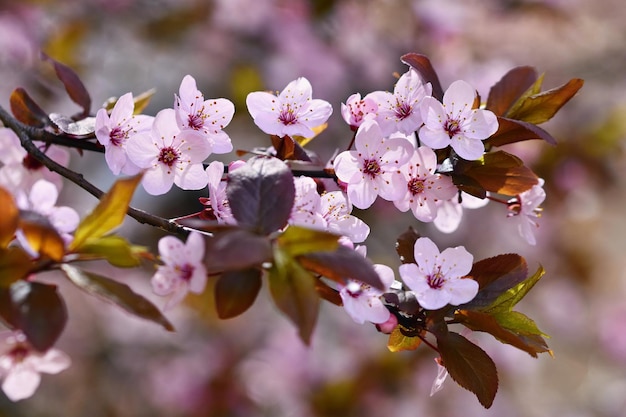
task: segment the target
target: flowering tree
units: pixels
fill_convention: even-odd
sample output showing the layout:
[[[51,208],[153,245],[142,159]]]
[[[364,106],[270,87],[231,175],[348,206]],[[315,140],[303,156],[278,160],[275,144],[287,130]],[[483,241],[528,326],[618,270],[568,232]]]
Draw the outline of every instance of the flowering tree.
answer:
[[[391,352],[413,350],[423,345],[433,350],[440,371],[432,390],[437,391],[448,373],[458,384],[474,393],[483,406],[491,407],[498,387],[497,367],[485,351],[467,337],[467,330],[484,332],[535,357],[550,350],[535,321],[513,308],[545,274],[543,269],[531,272],[519,254],[501,254],[478,261],[462,246],[442,250],[411,227],[398,237],[395,249],[401,261],[398,281],[391,266],[372,263],[365,254],[370,227],[351,212],[354,206],[365,211],[380,197],[403,212],[410,210],[419,222],[431,222],[448,234],[458,226],[463,206],[481,201],[499,203],[527,243],[535,244],[534,232],[545,195],[542,181],[517,157],[498,148],[504,145],[529,140],[557,141],[538,125],[550,119],[583,85],[577,78],[559,87],[542,92],[542,79],[531,67],[515,67],[493,86],[484,102],[470,84],[459,79],[444,92],[429,58],[412,52],[401,57],[408,70],[399,77],[393,92],[354,93],[340,109],[353,135],[330,161],[321,161],[305,145],[324,130],[333,108],[327,101],[312,98],[312,85],[303,77],[290,82],[280,93],[251,92],[245,101],[255,124],[269,136],[268,147],[239,151],[250,158],[227,164],[210,160],[211,155],[229,153],[234,148],[225,129],[233,118],[234,106],[228,99],[206,99],[190,75],[183,78],[172,108],[160,110],[155,117],[141,114],[150,96],[133,97],[129,92],[91,116],[91,99],[83,83],[70,68],[46,56],[71,98],[83,111],[70,117],[46,112],[20,87],[11,94],[11,114],[1,108],[0,153],[0,317],[11,330],[1,336],[0,369],[3,390],[12,401],[32,396],[39,383],[39,372],[55,373],[69,367],[69,358],[54,347],[66,324],[68,312],[57,286],[37,280],[40,273],[56,269],[85,293],[114,303],[129,312],[174,331],[172,324],[157,307],[122,282],[83,269],[82,263],[104,259],[116,267],[133,268],[152,262],[157,268],[151,282],[155,294],[167,297],[166,309],[174,308],[189,292],[202,293],[208,280],[215,280],[214,294],[218,317],[227,319],[244,313],[255,301],[265,280],[274,304],[293,322],[304,344],[312,339],[321,300],[342,306],[355,323],[373,323],[378,331],[389,335],[388,347]],[[167,193],[174,185],[184,190],[209,189],[194,211],[181,219],[165,219],[128,205],[138,184],[153,196]],[[102,153],[113,175],[124,175],[105,193],[68,168],[67,148]],[[158,242],[158,256],[114,232],[127,216],[170,233]],[[101,200],[83,220],[70,207],[56,207],[56,198],[64,180],[73,182]]]

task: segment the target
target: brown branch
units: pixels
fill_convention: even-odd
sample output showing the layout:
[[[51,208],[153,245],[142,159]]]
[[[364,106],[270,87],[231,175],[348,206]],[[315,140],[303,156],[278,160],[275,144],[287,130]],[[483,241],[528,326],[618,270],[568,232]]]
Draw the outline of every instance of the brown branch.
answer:
[[[82,175],[59,164],[48,157],[34,144],[30,134],[37,130],[31,127],[24,125],[11,116],[4,108],[0,106],[0,119],[4,125],[14,131],[18,137],[23,148],[36,160],[52,171],[57,173],[69,180],[100,200],[104,192],[88,181]],[[140,223],[157,227],[167,232],[182,235],[186,234],[185,228],[169,220],[129,206],[126,213]],[[38,137],[38,140],[45,140]]]

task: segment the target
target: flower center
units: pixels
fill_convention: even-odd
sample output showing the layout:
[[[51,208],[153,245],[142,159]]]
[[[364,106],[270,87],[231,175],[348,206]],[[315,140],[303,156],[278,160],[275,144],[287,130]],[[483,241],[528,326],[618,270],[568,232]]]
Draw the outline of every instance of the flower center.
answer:
[[[177,266],[180,276],[179,274],[181,280],[189,282],[194,272],[194,268],[192,265],[188,264],[183,264],[185,265]]]
[[[451,138],[458,134],[461,130],[460,125],[458,120],[452,119],[448,119],[445,124],[444,127],[445,130],[448,134],[450,138]]]
[[[110,142],[115,146],[120,146],[125,140],[128,136],[128,132],[123,130],[120,126],[116,126],[110,133]]]
[[[421,179],[413,178],[408,182],[407,187],[409,191],[412,195],[416,195],[421,193],[424,191],[425,187],[424,183]]]
[[[28,170],[33,171],[37,170],[43,167],[43,164],[38,161],[35,159],[29,154],[27,154],[24,158],[22,162],[23,166]]]
[[[353,298],[359,298],[362,294],[364,289],[362,285],[356,282],[352,281],[345,288],[348,295]]]
[[[21,363],[27,357],[29,353],[29,349],[25,346],[21,344],[17,344],[9,353],[9,356],[12,358],[14,363]]]
[[[197,113],[193,114],[189,114],[188,119],[188,126],[193,129],[195,130],[199,130],[203,127],[204,123],[204,121],[201,115]]]
[[[381,170],[380,166],[377,160],[373,159],[367,159],[363,161],[363,165],[362,172],[364,173],[373,179],[374,178],[378,175],[380,174]]]
[[[286,107],[281,110],[279,117],[279,121],[286,126],[296,124],[297,122],[297,117],[294,111],[289,104]]]
[[[427,277],[427,281],[429,286],[434,289],[440,289],[445,281],[445,277],[441,272],[440,270],[436,270],[438,271],[432,274]]]
[[[172,147],[165,147],[160,150],[159,158],[158,156],[158,161],[170,167],[177,162],[179,158],[179,154],[177,150]]]
[[[399,120],[403,120],[412,114],[412,106],[405,102],[399,103],[401,102],[397,102],[396,106],[395,113]]]

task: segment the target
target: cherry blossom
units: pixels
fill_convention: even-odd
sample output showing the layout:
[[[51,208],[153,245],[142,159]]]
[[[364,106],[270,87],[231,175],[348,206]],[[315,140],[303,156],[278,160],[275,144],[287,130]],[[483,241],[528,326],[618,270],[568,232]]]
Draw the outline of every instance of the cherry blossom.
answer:
[[[295,196],[293,205],[289,220],[289,224],[302,226],[319,230],[326,230],[326,222],[321,213],[321,199],[317,189],[317,184],[312,178],[303,176],[294,177]]]
[[[346,103],[341,103],[341,113],[343,118],[350,126],[355,131],[362,123],[365,118],[374,118],[378,109],[378,104],[373,99],[368,96],[362,99],[360,93],[354,93],[346,101]]]
[[[473,108],[476,95],[475,89],[465,81],[459,80],[450,85],[443,98],[443,104],[432,97],[426,97],[422,102],[420,109],[424,125],[419,131],[419,138],[422,143],[436,149],[440,149],[451,146],[458,156],[467,160],[475,160],[481,158],[484,152],[484,145],[481,140],[487,139],[498,130],[498,123],[495,114],[488,110]]]
[[[268,92],[253,92],[248,95],[246,101],[249,112],[253,118],[256,125],[265,133],[282,137],[287,135],[292,136],[297,135],[311,138],[315,133],[312,129],[321,125],[326,122],[332,113],[332,106],[326,101],[312,98],[312,88],[310,83],[304,76],[290,82],[277,96]]]
[[[414,150],[413,146],[405,140],[395,138],[385,139],[378,124],[372,120],[366,120],[359,128],[356,134],[354,151],[345,151],[336,156],[334,163],[334,169],[339,180],[347,184],[347,192],[350,203],[361,209],[365,209],[372,205],[378,195],[389,201],[395,200],[405,193],[406,186],[399,168],[408,161]]]
[[[381,91],[371,92],[367,97],[374,101],[378,106],[378,111],[376,120],[379,124],[384,136],[388,136],[395,132],[400,132],[407,135],[412,134],[419,129],[423,122],[422,116],[420,112],[420,105],[423,99],[430,95],[432,91],[432,86],[428,83],[424,84],[422,79],[418,72],[413,69],[408,69],[410,70],[403,74],[395,85],[393,93]]]
[[[189,291],[196,293],[200,293],[204,290],[207,280],[206,268],[202,262],[205,250],[204,236],[197,232],[192,232],[185,243],[173,236],[166,236],[160,239],[158,243],[159,254],[165,265],[159,266],[151,281],[154,293],[160,296],[171,296],[163,309],[170,309],[182,301]]]
[[[234,105],[231,101],[223,98],[204,100],[204,96],[197,88],[195,79],[190,75],[186,75],[183,79],[179,89],[179,93],[175,98],[176,118],[181,130],[189,129],[197,131],[203,134],[212,144],[212,152],[219,154],[231,152],[233,148],[230,137],[223,130],[231,121],[235,112]]]
[[[348,280],[347,284],[339,292],[342,300],[344,309],[353,320],[357,323],[362,324],[367,321],[377,324],[380,323],[386,323],[390,317],[390,313],[381,300],[381,295],[385,292],[358,281],[352,280]],[[374,267],[386,291],[391,286],[395,279],[393,271],[390,267],[378,263]]]
[[[5,331],[0,334],[0,379],[2,379],[2,389],[11,402],[31,397],[39,386],[41,378],[40,373],[56,374],[68,368],[71,363],[70,358],[64,353],[56,349],[50,349],[43,353],[35,351],[28,342],[24,334],[18,331]]]
[[[205,171],[208,177],[208,183],[209,197],[208,201],[204,202],[205,205],[210,205],[212,214],[220,224],[236,224],[236,220],[231,212],[226,193],[226,182],[222,181],[222,177],[224,172],[224,164],[219,161],[214,161],[209,164]]]
[[[508,201],[509,212],[507,217],[517,224],[519,234],[531,245],[535,245],[536,241],[533,230],[539,226],[535,219],[541,216],[542,209],[539,207],[545,199],[546,195],[544,188],[543,190],[544,180],[540,178],[538,184],[534,185],[531,189],[520,194],[515,198]]]
[[[208,178],[201,163],[210,155],[212,150],[211,143],[199,133],[194,130],[180,130],[177,126],[174,109],[164,109],[157,114],[150,132],[137,134],[127,144],[127,154],[131,161],[139,167],[146,170],[142,180],[143,187],[149,194],[156,195],[163,194],[170,190],[173,184],[185,190],[194,190],[203,188],[208,184]]]
[[[474,298],[478,291],[478,284],[475,280],[463,277],[469,273],[472,267],[473,257],[464,247],[460,246],[446,249],[440,253],[436,245],[428,238],[418,238],[414,246],[414,257],[417,263],[408,263],[400,266],[399,271],[403,281],[415,294],[420,305],[425,309],[434,310],[444,307],[448,304],[459,305],[468,302]]]
[[[423,146],[415,150],[409,162],[401,168],[405,182],[405,193],[401,198],[394,200],[394,204],[400,211],[405,212],[411,209],[415,217],[419,220],[425,222],[433,221],[437,215],[438,208],[441,204],[441,202],[452,198],[457,194],[458,190],[452,181],[450,177],[436,173],[437,165],[437,157],[433,150],[427,147]]]
[[[134,115],[134,103],[132,93],[126,93],[118,99],[109,116],[106,109],[103,108],[97,111],[96,117],[95,134],[97,139],[105,148],[105,159],[109,168],[114,175],[118,175],[121,173],[128,175],[133,175],[139,172],[141,169],[128,159],[126,152],[126,144],[135,134],[150,131],[154,117],[143,115]]]
[[[462,191],[460,197],[456,196],[448,200],[442,202],[438,208],[437,215],[433,222],[434,226],[443,233],[451,233],[457,230],[461,222],[463,215],[463,211],[466,209],[476,209],[485,206],[490,201],[486,198],[482,199],[471,195]]]
[[[0,161],[3,165],[0,169],[0,185],[13,192],[29,190],[36,181],[43,178],[53,183],[60,190],[63,185],[63,179],[57,173],[53,172],[29,155],[21,145],[18,137],[10,128],[0,128]],[[63,166],[67,166],[69,162],[69,152],[65,149],[55,145],[51,145],[44,150],[47,156],[54,161]]]

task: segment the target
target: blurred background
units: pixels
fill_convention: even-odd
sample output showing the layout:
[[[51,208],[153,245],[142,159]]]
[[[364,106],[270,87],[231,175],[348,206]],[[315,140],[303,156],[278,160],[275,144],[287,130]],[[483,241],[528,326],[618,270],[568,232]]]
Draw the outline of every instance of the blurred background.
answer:
[[[472,337],[496,360],[501,386],[492,409],[484,410],[473,395],[449,380],[435,397],[428,397],[437,370],[430,349],[393,354],[386,349],[386,337],[368,325],[356,325],[339,307],[324,305],[311,347],[302,346],[292,325],[274,309],[263,291],[251,310],[236,319],[217,321],[209,290],[168,313],[178,332],[171,334],[83,294],[52,273],[40,278],[61,285],[71,318],[57,346],[72,356],[73,366],[59,375],[44,377],[36,395],[13,405],[0,393],[0,416],[124,416],[265,416],[269,417],[380,416],[618,417],[626,415],[626,211],[626,76],[626,11],[621,0],[243,0],[46,0],[0,1],[0,105],[7,108],[11,90],[22,85],[46,111],[71,115],[79,111],[38,55],[40,49],[76,70],[91,93],[94,113],[108,97],[157,89],[146,114],[171,106],[183,75],[192,74],[206,98],[229,97],[236,105],[236,117],[227,129],[237,150],[268,145],[267,139],[253,124],[244,104],[247,92],[263,89],[279,90],[300,75],[312,82],[314,98],[327,99],[335,109],[328,129],[308,146],[324,160],[349,143],[352,134],[340,117],[340,105],[351,93],[393,89],[394,74],[407,70],[398,57],[410,51],[429,55],[445,88],[456,79],[468,80],[486,98],[490,86],[516,65],[531,65],[545,75],[544,88],[556,87],[575,77],[586,80],[582,91],[544,126],[560,143],[556,148],[535,140],[509,148],[546,180],[547,197],[535,248],[526,244],[507,221],[504,207],[491,205],[467,212],[459,230],[447,236],[382,202],[362,216],[373,228],[366,245],[373,260],[397,268],[394,240],[410,225],[443,247],[463,245],[478,259],[513,251],[527,258],[531,272],[542,264],[548,273],[519,307],[547,334],[555,355],[536,358],[477,334]],[[172,218],[200,210],[197,198],[207,194],[171,191],[167,199],[151,197],[139,189],[132,205]],[[101,155],[72,153],[71,166],[104,190],[114,181]],[[93,269],[127,283],[162,307],[163,301],[151,294],[148,278],[155,270],[131,271],[100,265]],[[137,243],[154,247],[161,233],[128,219],[121,232]],[[71,184],[64,185],[62,200],[84,215],[97,201]],[[232,154],[219,156],[224,162],[237,158]]]

